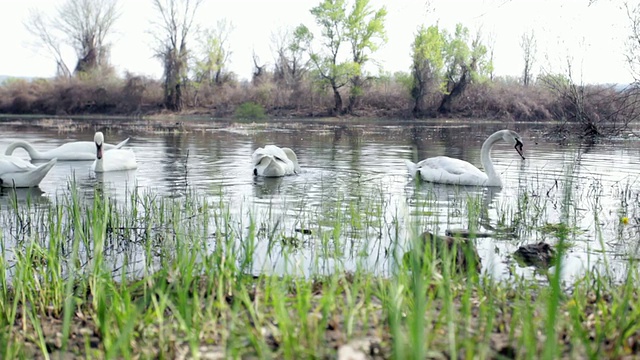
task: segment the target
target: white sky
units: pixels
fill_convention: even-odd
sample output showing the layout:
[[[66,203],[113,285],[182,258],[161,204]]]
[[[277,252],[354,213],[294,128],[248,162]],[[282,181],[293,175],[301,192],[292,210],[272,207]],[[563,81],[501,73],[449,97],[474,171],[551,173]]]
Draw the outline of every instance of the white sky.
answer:
[[[376,8],[385,5],[388,12],[386,23],[388,43],[372,56],[386,72],[408,71],[410,63],[410,47],[417,28],[422,24],[429,25],[437,23],[451,31],[459,21],[473,31],[481,28],[485,38],[492,36],[495,41],[494,63],[496,75],[520,75],[523,67],[522,52],[519,43],[523,33],[534,30],[537,43],[536,65],[555,72],[565,72],[568,57],[572,59],[575,79],[588,83],[627,82],[631,80],[624,54],[629,22],[620,2],[613,0],[600,0],[588,7],[589,0],[465,0],[398,0],[392,1],[370,0]],[[243,78],[249,78],[253,67],[252,54],[254,50],[262,62],[273,62],[271,35],[281,29],[292,28],[301,23],[315,29],[315,22],[309,11],[321,0],[204,0],[197,17],[197,22],[206,26],[214,26],[219,19],[227,19],[235,27],[229,38],[232,53],[229,68]],[[42,77],[52,76],[55,72],[55,61],[33,48],[33,39],[23,24],[31,8],[38,8],[51,14],[64,0],[0,0],[0,75]],[[111,61],[119,73],[127,71],[159,78],[162,74],[161,62],[152,57],[152,39],[148,32],[154,14],[150,0],[120,0],[121,16],[116,24],[116,31],[109,40],[112,44]],[[71,69],[75,64],[75,55],[69,48],[67,64]],[[375,73],[378,69],[369,67]]]

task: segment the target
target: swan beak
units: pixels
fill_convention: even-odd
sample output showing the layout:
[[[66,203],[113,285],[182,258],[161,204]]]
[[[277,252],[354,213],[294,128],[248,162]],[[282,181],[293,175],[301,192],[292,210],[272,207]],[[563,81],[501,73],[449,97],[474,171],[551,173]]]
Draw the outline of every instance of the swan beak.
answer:
[[[96,144],[97,150],[97,159],[101,159],[103,155],[102,144]]]
[[[523,160],[525,160],[525,158],[523,154],[523,143],[520,141],[516,139],[516,143],[514,147]]]

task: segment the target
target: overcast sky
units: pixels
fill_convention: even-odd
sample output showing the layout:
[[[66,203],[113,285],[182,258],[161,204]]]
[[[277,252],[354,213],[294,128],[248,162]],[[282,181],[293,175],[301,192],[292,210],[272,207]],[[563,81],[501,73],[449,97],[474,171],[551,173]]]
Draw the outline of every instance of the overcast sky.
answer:
[[[589,0],[562,1],[558,0],[467,0],[399,0],[393,1],[371,0],[373,7],[386,6],[388,13],[386,24],[388,43],[372,56],[386,72],[408,71],[410,63],[410,47],[418,26],[437,24],[452,31],[458,21],[474,31],[481,29],[485,39],[492,38],[495,45],[494,60],[495,74],[519,76],[523,68],[522,51],[519,44],[522,34],[533,30],[537,41],[536,74],[542,66],[546,71],[565,72],[568,58],[573,62],[574,74],[585,83],[627,82],[631,80],[624,56],[625,42],[629,34],[628,20],[618,1],[600,0],[589,6]],[[254,50],[262,62],[273,63],[271,35],[281,29],[293,28],[301,22],[315,30],[315,22],[309,11],[321,0],[204,0],[197,17],[197,22],[206,26],[214,26],[219,19],[227,19],[235,27],[230,36],[231,57],[229,67],[242,78],[249,78],[252,70],[252,54]],[[64,0],[0,0],[0,49],[0,75],[39,77],[54,76],[56,66],[53,60],[33,47],[33,39],[23,24],[31,8],[38,8],[51,14]],[[112,44],[112,63],[120,74],[126,71],[160,78],[162,74],[161,62],[152,57],[152,39],[148,32],[154,13],[150,0],[120,0],[121,16],[116,24],[116,30],[109,40]],[[69,49],[66,58],[69,68],[75,66],[75,54]],[[377,72],[377,68],[370,67],[370,71]]]

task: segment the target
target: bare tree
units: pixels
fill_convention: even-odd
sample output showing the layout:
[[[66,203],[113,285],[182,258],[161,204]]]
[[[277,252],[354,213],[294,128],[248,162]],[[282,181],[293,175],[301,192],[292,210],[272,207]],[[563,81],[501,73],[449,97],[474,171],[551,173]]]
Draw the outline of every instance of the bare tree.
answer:
[[[538,81],[556,96],[555,117],[561,120],[556,132],[566,132],[569,124],[574,124],[579,127],[580,135],[586,138],[617,135],[628,129],[629,124],[640,118],[640,95],[638,90],[633,87],[622,89],[617,89],[613,86],[595,85],[584,85],[581,80],[578,84],[574,81],[573,58],[569,55],[566,60],[566,70],[560,74],[543,74]]]
[[[492,64],[494,63],[494,56],[496,40],[496,36],[494,32],[490,32],[487,39],[487,47],[489,58],[489,62]],[[494,67],[492,66],[489,70],[489,77],[490,81],[494,81]]]
[[[523,52],[524,67],[522,81],[524,86],[528,86],[531,82],[532,78],[532,68],[535,61],[535,55],[537,48],[534,31],[532,30],[528,33],[523,33],[521,37],[520,46]]]
[[[304,94],[303,80],[309,71],[309,65],[310,59],[307,54],[313,35],[305,25],[298,25],[293,31],[287,30],[281,31],[277,33],[272,33],[271,39],[272,43],[272,49],[275,53],[274,66],[274,79],[282,89],[289,90],[289,98],[288,102],[298,109],[306,100],[308,94]]]
[[[195,14],[202,0],[152,0],[159,19],[154,23],[155,27],[154,34],[157,42],[156,55],[163,63],[164,69],[164,103],[166,108],[175,111],[181,111],[183,107],[182,87],[188,68],[188,61],[187,40],[191,30]]]
[[[252,81],[255,85],[258,85],[262,83],[266,74],[264,70],[267,64],[263,63],[260,66],[260,60],[259,56],[255,53],[255,48],[252,53],[252,57],[254,66]]]
[[[309,30],[305,25],[299,25],[291,32],[287,30],[272,34],[271,38],[276,57],[274,73],[276,80],[286,85],[296,88],[303,76],[308,70],[309,59],[305,57],[312,35]]]
[[[640,5],[629,6],[629,3],[625,2],[625,8],[629,20],[630,32],[631,32],[627,40],[626,58],[632,75],[637,85],[640,81]]]
[[[31,9],[30,15],[25,22],[25,26],[31,34],[37,38],[38,46],[44,47],[46,52],[53,57],[56,62],[57,77],[58,76],[69,78],[72,75],[62,56],[62,53],[60,48],[61,40],[49,31],[49,27],[46,22],[41,13]]]
[[[57,10],[57,14],[52,18],[45,18],[38,10],[32,10],[30,16],[25,23],[28,30],[38,38],[42,45],[50,51],[56,60],[58,67],[58,73],[68,74],[68,69],[62,60],[60,48],[60,42],[66,42],[76,51],[77,61],[74,73],[86,73],[100,70],[109,69],[109,44],[106,43],[106,39],[119,15],[117,8],[117,0],[67,0]]]

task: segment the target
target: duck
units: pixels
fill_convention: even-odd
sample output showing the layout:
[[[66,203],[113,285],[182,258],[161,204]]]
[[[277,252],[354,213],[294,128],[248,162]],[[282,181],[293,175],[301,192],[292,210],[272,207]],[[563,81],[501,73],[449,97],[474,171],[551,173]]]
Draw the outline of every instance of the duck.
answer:
[[[253,171],[254,176],[273,177],[279,177],[301,173],[301,169],[298,163],[297,157],[292,149],[285,147],[281,148],[275,145],[266,145],[265,147],[256,149],[252,155]]]
[[[22,148],[27,151],[31,160],[42,161],[50,160],[55,158],[60,161],[89,161],[95,159],[95,146],[94,142],[88,141],[78,141],[66,143],[47,151],[41,152],[34,148],[29,142],[20,140],[10,144],[5,151],[5,155],[12,155],[15,149]],[[111,144],[103,144],[103,150],[105,151],[122,148],[129,140],[128,138],[115,145]]]
[[[444,253],[455,251],[455,254],[452,254],[455,270],[459,273],[466,273],[468,270],[480,273],[482,268],[481,263],[481,259],[473,243],[467,239],[443,235],[436,235],[428,231],[424,231],[417,240],[418,248],[409,250],[403,254],[403,264],[407,267],[411,268],[413,259],[416,254],[418,255],[418,263],[421,267],[426,257],[425,251],[427,244],[430,244],[430,248],[436,259],[442,258]]]
[[[11,188],[28,188],[37,187],[57,162],[57,159],[52,159],[46,163],[37,166],[16,156],[1,155],[0,158],[0,187]]]
[[[417,163],[417,164],[405,159],[406,166],[411,177],[434,183],[458,185],[479,186],[487,186],[502,187],[502,182],[495,170],[490,155],[493,145],[498,142],[503,141],[513,146],[523,160],[525,159],[523,152],[523,143],[521,137],[514,131],[506,129],[497,131],[488,137],[484,142],[481,149],[481,162],[485,172],[468,162],[460,159],[443,156],[439,156],[425,159]]]
[[[556,257],[556,253],[552,246],[544,241],[532,244],[528,244],[521,246],[514,252],[513,257],[520,266],[530,266],[538,268],[547,269],[553,265]]]
[[[92,170],[97,173],[116,171],[121,171],[137,169],[137,163],[134,151],[123,149],[112,149],[108,151],[104,151],[103,147],[104,145],[104,136],[102,132],[96,132],[94,136],[94,140],[96,152],[95,153],[95,160],[92,166]]]

